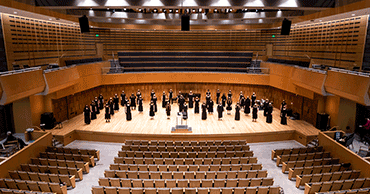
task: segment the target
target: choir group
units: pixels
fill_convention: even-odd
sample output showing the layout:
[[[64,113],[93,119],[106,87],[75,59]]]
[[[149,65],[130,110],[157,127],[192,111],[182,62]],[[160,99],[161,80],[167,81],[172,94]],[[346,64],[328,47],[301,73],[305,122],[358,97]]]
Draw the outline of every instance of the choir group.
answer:
[[[101,94],[92,101],[90,105],[86,105],[84,109],[84,119],[86,124],[90,124],[91,120],[95,120],[102,110],[105,109],[105,118],[106,122],[110,122],[111,117],[114,115],[115,111],[119,111],[120,105],[123,106],[126,114],[126,120],[128,121],[132,120],[131,110],[136,110],[137,105],[139,113],[143,113],[143,100],[140,89],[136,94],[132,93],[128,98],[123,90],[120,97],[120,99],[116,93],[113,98],[111,96],[104,105],[105,100]],[[246,115],[251,113],[252,108],[252,122],[256,122],[258,117],[258,110],[262,108],[267,123],[272,123],[272,114],[273,110],[272,101],[261,99],[261,101],[258,100],[254,91],[250,99],[248,95],[245,99],[242,90],[239,95],[239,100],[235,106],[235,120],[240,120],[240,111],[243,110]],[[170,89],[167,96],[165,91],[163,91],[162,100],[162,108],[165,108],[167,119],[169,119],[171,114],[171,105],[176,101],[179,107],[179,112],[181,112],[185,121],[188,117],[188,109],[194,108],[194,114],[200,114],[200,101],[199,96],[195,95],[191,90],[188,96],[188,103],[187,105],[186,100],[180,90],[175,98],[172,89]],[[217,106],[216,108],[218,115],[218,120],[222,120],[223,114],[225,107],[228,115],[230,115],[232,110],[232,93],[230,89],[227,95],[223,93],[222,97],[219,88],[216,94],[216,102],[213,101],[211,97],[211,93],[208,88],[205,99],[207,100],[201,104],[201,120],[207,120],[207,114],[213,114],[215,102]],[[157,98],[154,90],[152,90],[150,96],[151,96],[149,112],[149,116],[154,120],[155,115],[158,110],[157,105]],[[283,100],[280,109],[281,124],[286,125],[287,123],[287,103]]]

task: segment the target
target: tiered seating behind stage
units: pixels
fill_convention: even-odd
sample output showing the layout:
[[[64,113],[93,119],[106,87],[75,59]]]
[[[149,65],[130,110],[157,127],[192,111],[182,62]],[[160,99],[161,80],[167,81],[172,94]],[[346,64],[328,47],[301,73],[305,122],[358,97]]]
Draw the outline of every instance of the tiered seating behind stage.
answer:
[[[322,147],[308,148],[283,149],[277,150],[272,150],[271,158],[273,161],[276,157],[276,163],[278,167],[282,163],[282,172],[284,173],[289,172],[288,180],[296,180],[296,187],[298,188],[305,187],[305,194],[323,193],[331,191],[334,193],[346,193],[350,194],[357,193],[369,193],[368,187],[370,187],[370,178],[360,178],[361,171],[357,170],[351,170],[351,163],[340,163],[339,159],[330,157],[330,153],[324,151]],[[341,191],[343,190],[351,190],[349,191]]]
[[[68,189],[75,188],[76,184],[76,180],[83,180],[83,172],[88,173],[90,169],[89,165],[95,165],[95,158],[99,159],[100,155],[98,150],[88,150],[64,148],[47,147],[47,152],[41,152],[39,158],[31,158],[31,164],[21,164],[18,171],[9,171],[10,178],[0,179],[0,193],[34,193],[38,192],[43,193],[49,193],[66,194]]]
[[[257,164],[257,158],[253,157],[253,153],[245,141],[174,141],[148,141],[144,140],[138,141],[127,141],[122,147],[122,151],[118,152],[119,157],[115,157],[114,164],[110,164],[110,169],[105,171],[104,177],[99,179],[99,186],[92,187],[92,194],[112,194],[116,193],[129,194],[184,194],[209,194],[242,194],[246,193],[263,194],[278,194],[281,189],[277,186],[273,186],[274,179],[267,177],[267,171],[263,169],[261,164]]]
[[[123,67],[123,71],[127,72],[144,71],[213,71],[236,72],[247,72],[247,67],[250,67],[253,54],[253,52],[245,52],[229,51],[225,52],[203,51],[194,52],[178,51],[138,51],[126,51],[124,52],[118,52],[120,66]]]

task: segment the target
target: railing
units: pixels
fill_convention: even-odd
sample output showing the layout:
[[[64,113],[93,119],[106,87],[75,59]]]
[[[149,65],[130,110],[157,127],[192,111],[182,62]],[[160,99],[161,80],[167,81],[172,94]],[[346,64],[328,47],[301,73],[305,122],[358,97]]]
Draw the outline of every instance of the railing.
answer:
[[[39,70],[43,69],[40,67],[30,67],[32,68],[28,68],[17,70],[8,71],[4,72],[0,72],[0,76],[7,75],[8,75],[14,74],[27,72]]]
[[[366,73],[362,72],[354,71],[343,69],[331,67],[327,70],[329,70],[337,72],[345,73],[355,75],[367,77],[370,77],[370,73]]]
[[[305,70],[314,72],[323,74],[327,74],[327,71],[318,69],[304,67],[298,66],[294,66],[297,68]]]
[[[269,74],[269,68],[250,67],[246,68],[245,67],[245,72],[241,72],[221,71],[184,71],[180,70],[182,71],[146,71],[144,70],[140,72],[210,72],[229,73],[236,73],[255,74]],[[102,70],[102,74],[120,74],[125,73],[123,67],[103,67]],[[131,72],[129,73],[134,73],[132,72]]]
[[[44,70],[44,73],[49,73],[50,72],[57,71],[65,69],[67,69],[75,67],[77,65],[73,65],[69,66],[66,66],[54,68]]]

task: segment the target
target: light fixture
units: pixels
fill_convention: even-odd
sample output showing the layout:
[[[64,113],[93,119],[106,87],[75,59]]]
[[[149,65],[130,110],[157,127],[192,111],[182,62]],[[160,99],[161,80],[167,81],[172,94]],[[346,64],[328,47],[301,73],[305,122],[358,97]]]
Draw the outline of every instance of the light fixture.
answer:
[[[201,7],[199,10],[198,8],[198,12],[201,13],[202,11]]]
[[[173,11],[173,9],[170,9],[169,12],[172,13]]]
[[[219,11],[216,9],[215,8],[214,13],[217,13]]]
[[[258,11],[258,9],[256,9],[256,14]]]
[[[15,12],[14,10],[14,14],[17,14],[16,10]]]
[[[109,8],[108,6],[107,10],[111,9]]]
[[[177,13],[180,11],[177,9],[174,11]]]
[[[128,9],[124,8],[123,11],[126,11]]]
[[[159,11],[156,9],[154,9],[153,12],[156,13]]]
[[[92,10],[92,7],[89,9]]]
[[[350,14],[353,16],[355,16],[355,14]]]
[[[140,8],[137,10],[140,12],[142,12],[142,9]]]
[[[115,13],[115,9],[113,9],[112,12]]]
[[[194,8],[193,10],[192,10],[194,14],[196,11]]]
[[[233,9],[231,8],[229,10],[231,13]]]
[[[167,12],[166,9],[163,9],[163,13],[166,13]]]
[[[49,20],[52,20],[52,18],[49,18]]]

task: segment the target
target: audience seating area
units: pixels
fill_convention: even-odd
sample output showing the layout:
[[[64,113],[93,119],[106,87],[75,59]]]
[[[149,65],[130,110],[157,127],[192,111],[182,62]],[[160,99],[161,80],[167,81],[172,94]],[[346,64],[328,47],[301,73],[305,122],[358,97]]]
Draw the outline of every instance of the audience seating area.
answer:
[[[65,60],[65,64],[66,66],[77,65],[87,63],[100,62],[104,60],[101,58],[87,58],[85,59],[81,59],[69,60]]]
[[[262,165],[257,163],[257,158],[253,157],[253,153],[245,141],[182,141],[158,141],[135,140],[131,141],[127,141],[114,159],[114,164],[111,164],[109,170],[105,170],[104,177],[99,178],[99,186],[92,186],[92,194],[113,194],[117,193],[136,194],[208,194],[279,194],[280,190],[279,186],[273,186],[274,182],[273,178],[268,177],[267,170],[262,169]]]
[[[253,52],[239,52],[235,51],[221,52],[209,51],[211,52],[199,51],[195,52],[179,51],[174,52],[166,51],[152,51],[148,52],[142,51],[127,51],[123,52],[118,52],[119,62],[120,66],[123,67],[123,72],[150,71],[210,71],[233,72],[247,72],[247,67],[251,67],[251,61],[253,56]]]
[[[272,150],[271,159],[276,160],[276,164],[278,167],[282,163],[282,172],[285,173],[289,172],[288,179],[296,181],[296,187],[299,189],[304,188],[304,194],[313,194],[318,193],[323,194],[325,193],[332,194],[336,193],[349,194],[361,193],[362,194],[370,192],[369,188],[370,186],[370,178],[364,178],[360,177],[362,171],[356,170],[351,170],[351,163],[340,163],[340,160],[335,158],[331,158],[329,152],[325,152],[322,147],[307,147],[305,148],[301,148]]]
[[[31,164],[21,164],[17,170],[8,171],[9,175],[9,178],[0,179],[0,194],[7,193],[5,194],[16,193],[47,193],[66,194],[68,189],[72,189],[76,187],[76,180],[81,181],[83,180],[83,173],[89,173],[90,167],[95,165],[95,159],[100,159],[100,154],[99,150],[92,150],[74,149],[59,147],[48,147],[45,152],[41,152],[39,158],[31,158]]]

